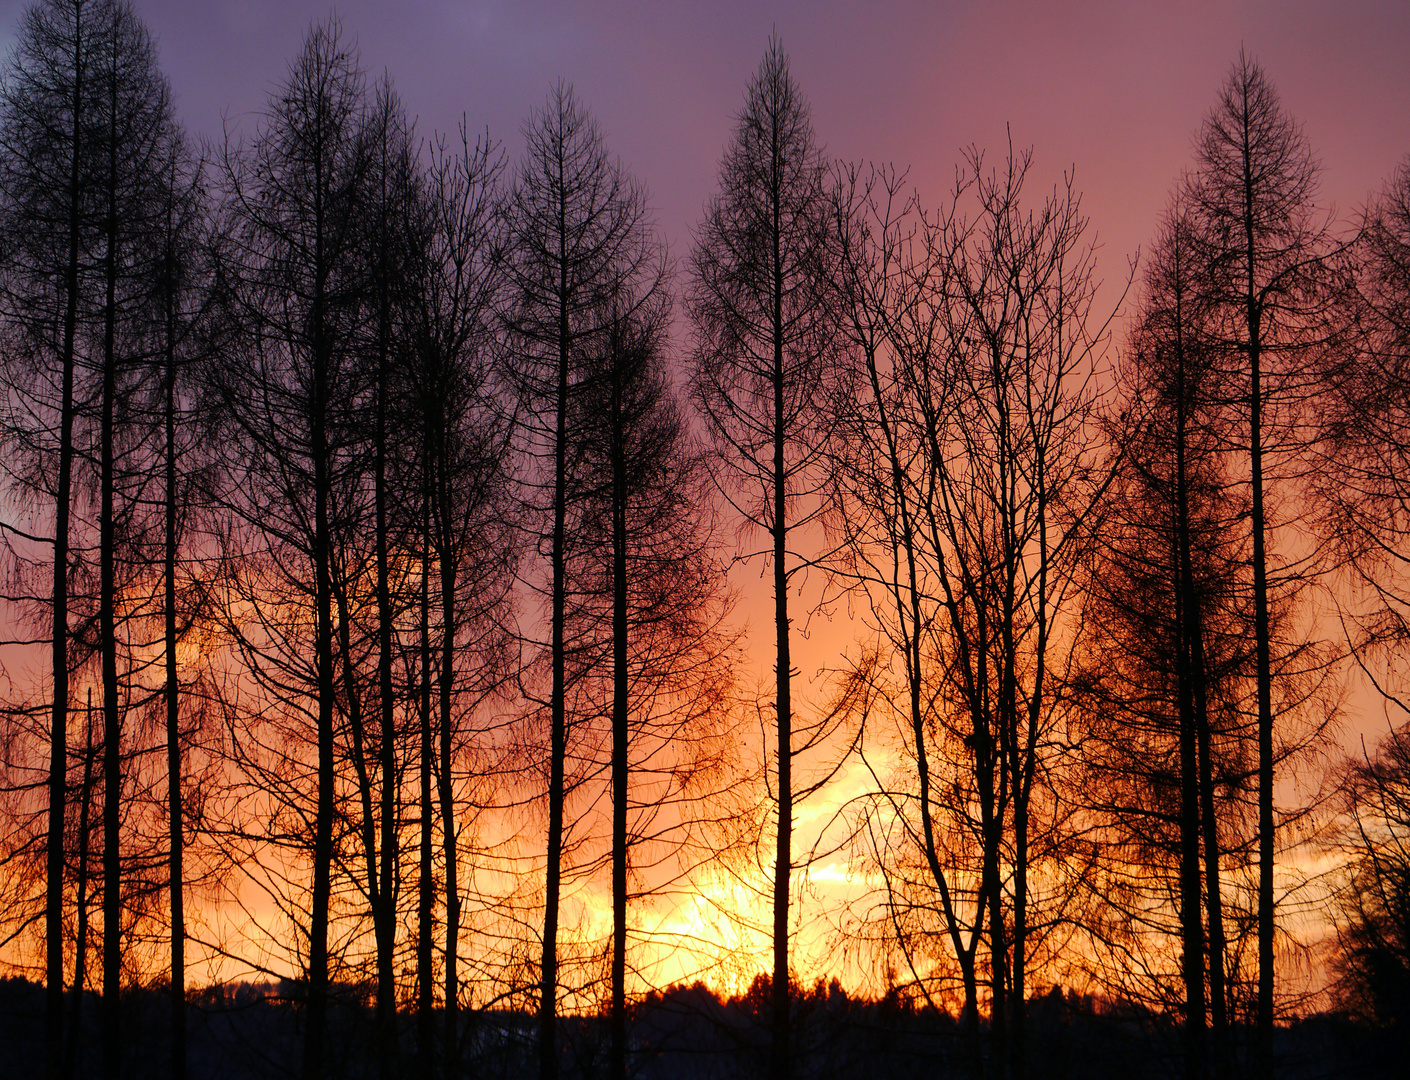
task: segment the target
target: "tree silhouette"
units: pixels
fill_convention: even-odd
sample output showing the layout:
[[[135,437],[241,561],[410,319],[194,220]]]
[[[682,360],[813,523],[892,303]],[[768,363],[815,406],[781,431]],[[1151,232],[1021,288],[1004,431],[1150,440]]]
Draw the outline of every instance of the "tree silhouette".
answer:
[[[898,181],[884,176],[871,192],[853,187],[848,266],[849,320],[869,388],[846,413],[837,441],[833,524],[845,546],[840,570],[867,598],[880,650],[857,669],[867,686],[869,720],[878,732],[894,716],[902,747],[900,769],[877,777],[878,791],[861,807],[859,839],[876,849],[886,878],[886,908],[902,929],[897,943],[922,993],[929,993],[921,950],[938,910],[941,936],[959,968],[974,1070],[983,1069],[978,1040],[979,948],[987,949],[992,1061],[1021,1075],[1024,1065],[1025,985],[1031,955],[1049,927],[1040,905],[1061,905],[1068,809],[1056,788],[1058,731],[1064,722],[1079,564],[1093,535],[1100,497],[1112,471],[1096,456],[1094,378],[1107,323],[1094,315],[1094,257],[1075,191],[1060,187],[1032,211],[1021,198],[1030,155],[1010,155],[1002,167],[987,172],[973,150],[948,206],[934,215],[897,213]]]
[[[549,505],[533,507],[547,518],[541,534],[548,546],[548,604],[550,608],[548,822],[545,907],[540,974],[540,1071],[545,1080],[558,1075],[557,1033],[558,937],[564,846],[564,807],[570,779],[565,772],[571,723],[568,711],[570,652],[577,648],[567,623],[570,591],[570,515],[575,515],[584,438],[578,401],[591,357],[602,354],[614,318],[630,318],[632,310],[612,312],[610,300],[630,295],[635,305],[653,301],[664,270],[661,250],[649,226],[643,190],[609,156],[594,122],[566,83],[555,86],[544,108],[531,113],[524,130],[527,146],[507,206],[505,324],[507,372],[525,407],[525,433],[541,463],[530,490],[544,495]]]
[[[1141,965],[1115,961],[1114,981],[1123,991],[1184,1014],[1187,1074],[1204,1075],[1206,1019],[1213,1030],[1216,1072],[1229,1069],[1227,963],[1220,853],[1241,847],[1242,783],[1249,748],[1237,710],[1253,686],[1253,654],[1246,646],[1253,616],[1244,603],[1241,570],[1247,552],[1238,542],[1238,521],[1248,512],[1230,475],[1228,419],[1221,406],[1224,387],[1203,324],[1200,268],[1185,207],[1177,201],[1164,221],[1147,262],[1142,305],[1122,374],[1128,388],[1123,424],[1109,437],[1123,461],[1106,504],[1101,544],[1091,554],[1087,629],[1083,753],[1089,771],[1084,800],[1104,823],[1108,867],[1099,879],[1100,905],[1115,912],[1108,925],[1157,925],[1159,908],[1173,909],[1178,928],[1180,977],[1171,978],[1158,954],[1169,942],[1163,935],[1096,934],[1101,949],[1130,949],[1149,957]],[[1146,989],[1134,988],[1142,970],[1160,973]]]
[[[1326,224],[1317,219],[1314,198],[1316,165],[1300,127],[1283,110],[1275,90],[1258,64],[1241,53],[1197,139],[1197,166],[1188,188],[1206,275],[1205,290],[1213,335],[1225,351],[1230,370],[1247,380],[1239,407],[1246,425],[1251,497],[1251,557],[1257,661],[1259,734],[1259,911],[1258,1076],[1267,1080],[1273,1069],[1275,892],[1273,644],[1271,640],[1268,544],[1270,525],[1265,498],[1269,456],[1306,437],[1290,431],[1298,402],[1306,400],[1314,345],[1325,338],[1325,318],[1332,297],[1324,263],[1332,248]]]
[[[359,226],[365,201],[368,166],[362,130],[366,108],[361,74],[336,22],[312,27],[284,85],[273,95],[262,128],[249,149],[228,146],[221,164],[228,221],[219,265],[231,318],[241,333],[236,352],[212,368],[213,389],[219,400],[228,479],[222,512],[246,527],[241,533],[226,527],[227,547],[241,559],[224,581],[226,626],[258,693],[252,717],[267,725],[275,718],[298,741],[310,721],[317,756],[311,776],[262,776],[260,786],[284,801],[313,836],[307,849],[312,875],[307,930],[308,1022],[302,1068],[306,1080],[318,1080],[324,1069],[329,970],[328,950],[334,819],[336,693],[332,562],[342,506],[335,496],[347,483],[358,379],[355,330],[366,285]],[[308,844],[302,823],[287,835],[298,849]],[[234,548],[243,539],[255,543],[247,555]]]
[[[719,482],[732,506],[749,525],[770,534],[775,612],[776,696],[774,705],[776,836],[773,882],[773,1078],[785,1080],[792,1074],[789,1029],[789,920],[792,866],[794,722],[788,603],[790,583],[802,564],[789,541],[816,519],[822,505],[817,495],[829,413],[825,401],[834,384],[837,241],[826,163],[812,130],[808,107],[792,77],[779,39],[773,36],[757,72],[750,81],[734,135],[721,163],[718,194],[710,201],[691,260],[693,277],[687,305],[696,340],[691,388],[724,470]]]
[[[459,956],[461,896],[455,767],[470,710],[505,686],[512,657],[508,638],[509,592],[518,564],[520,535],[511,519],[510,453],[514,429],[493,369],[494,305],[502,285],[501,153],[487,139],[470,144],[463,131],[458,153],[438,144],[407,224],[413,235],[412,283],[404,314],[410,345],[406,376],[407,411],[418,438],[416,465],[424,471],[423,552],[435,564],[440,636],[433,664],[436,674],[435,746],[421,745],[421,769],[435,763],[436,798],[441,830],[445,913],[443,1066],[446,1080],[460,1075]],[[424,1004],[430,990],[430,972],[418,957],[422,1024],[433,1018]],[[423,796],[423,843],[429,843],[429,816]],[[422,881],[431,874],[423,849]]]

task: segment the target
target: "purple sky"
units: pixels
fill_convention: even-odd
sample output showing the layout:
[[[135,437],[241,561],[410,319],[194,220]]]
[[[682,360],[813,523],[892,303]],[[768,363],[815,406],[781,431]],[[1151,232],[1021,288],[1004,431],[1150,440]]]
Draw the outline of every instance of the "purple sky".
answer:
[[[519,153],[521,119],[559,76],[571,80],[600,123],[611,147],[648,186],[674,253],[684,257],[747,80],[776,26],[813,110],[818,136],[836,156],[907,164],[931,204],[940,200],[963,145],[1001,149],[1009,123],[1016,144],[1035,147],[1038,175],[1046,184],[1073,165],[1086,210],[1104,243],[1104,277],[1120,277],[1128,255],[1147,240],[1174,179],[1189,164],[1191,138],[1242,44],[1266,67],[1292,114],[1301,119],[1325,167],[1323,194],[1345,211],[1359,205],[1410,149],[1410,5],[1403,0],[1241,0],[1045,2],[779,2],[740,0],[710,3],[514,3],[507,0],[347,0],[335,5],[372,75],[388,69],[424,133],[454,128],[462,114]],[[134,0],[155,35],[187,128],[218,140],[223,111],[252,131],[252,115],[283,76],[307,26],[334,9],[326,0]],[[0,43],[8,47],[22,2],[0,0]]]

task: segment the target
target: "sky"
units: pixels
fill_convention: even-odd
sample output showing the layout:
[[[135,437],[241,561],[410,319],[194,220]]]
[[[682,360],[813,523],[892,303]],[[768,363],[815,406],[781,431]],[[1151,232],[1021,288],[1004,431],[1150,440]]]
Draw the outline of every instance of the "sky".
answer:
[[[610,146],[647,187],[674,254],[684,259],[750,74],[756,69],[771,30],[779,34],[813,112],[817,136],[837,158],[905,166],[930,203],[940,202],[963,147],[1032,146],[1037,174],[1049,183],[1071,168],[1101,242],[1107,280],[1123,276],[1127,260],[1149,237],[1175,179],[1191,162],[1191,138],[1242,46],[1263,65],[1324,163],[1323,194],[1345,211],[1354,210],[1410,150],[1410,8],[1401,0],[1164,0],[958,2],[729,0],[683,4],[652,2],[545,3],[532,0],[343,0],[135,0],[135,7],[154,33],[185,124],[196,134],[219,142],[223,123],[250,134],[269,91],[282,79],[310,23],[337,11],[371,75],[390,72],[422,134],[454,132],[463,115],[474,132],[486,129],[517,158],[522,120],[560,77],[571,82],[598,119]],[[0,43],[8,46],[22,1],[0,0]]]
[[[254,134],[269,93],[282,81],[308,27],[336,11],[371,77],[389,73],[423,136],[454,132],[461,122],[502,142],[512,163],[522,150],[521,123],[558,79],[569,80],[596,117],[610,148],[645,185],[674,257],[684,262],[746,88],[773,31],[779,35],[812,111],[817,137],[835,159],[892,164],[905,170],[929,205],[941,203],[966,146],[1001,156],[1008,142],[1034,151],[1034,197],[1070,171],[1101,246],[1099,269],[1113,303],[1138,248],[1148,243],[1176,180],[1192,163],[1192,139],[1241,48],[1262,64],[1322,162],[1321,199],[1347,221],[1410,152],[1410,4],[1402,0],[1162,0],[956,2],[727,0],[686,4],[616,0],[591,4],[498,0],[347,0],[333,7],[324,0],[133,0],[151,30],[187,130],[213,144]],[[802,646],[804,676],[816,671],[846,631],[839,625]],[[0,0],[0,48],[8,51],[23,1]],[[763,643],[768,619],[762,587],[743,605]],[[768,648],[759,648],[759,676],[768,671]]]

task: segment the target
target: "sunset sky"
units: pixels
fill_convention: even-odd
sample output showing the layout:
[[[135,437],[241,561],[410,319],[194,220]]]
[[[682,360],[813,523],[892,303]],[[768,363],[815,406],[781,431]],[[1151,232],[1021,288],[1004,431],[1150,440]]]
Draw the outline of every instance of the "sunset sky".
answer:
[[[1034,178],[1045,187],[1070,170],[1101,244],[1100,276],[1110,283],[1124,281],[1129,262],[1150,238],[1176,178],[1192,164],[1192,138],[1242,47],[1265,68],[1323,163],[1322,200],[1346,222],[1410,152],[1410,4],[1403,0],[1250,0],[1042,2],[774,2],[743,0],[681,4],[653,2],[548,3],[477,0],[133,0],[153,33],[187,130],[213,144],[254,134],[269,91],[282,80],[308,26],[336,9],[371,78],[389,72],[422,136],[455,131],[463,115],[472,133],[488,130],[518,160],[523,118],[559,77],[571,82],[596,117],[610,147],[645,185],[674,257],[684,262],[744,92],[772,30],[778,32],[812,110],[816,134],[833,157],[905,167],[928,204],[941,202],[964,147],[973,144],[1001,156],[1007,141],[1035,150]],[[829,660],[826,644],[849,637],[837,623],[802,651],[805,677]],[[761,647],[753,650],[761,677],[771,664],[767,607],[746,602]],[[24,0],[0,0],[0,48],[9,49]],[[683,932],[701,932],[698,901],[674,913]],[[831,812],[815,808],[800,816],[800,829]]]
[[[749,75],[757,66],[771,29],[777,29],[813,111],[817,134],[833,156],[909,165],[916,184],[938,202],[963,146],[1001,148],[1009,125],[1016,146],[1033,146],[1039,175],[1050,180],[1070,166],[1105,247],[1105,277],[1119,277],[1130,254],[1147,241],[1175,177],[1190,164],[1191,138],[1242,45],[1264,66],[1324,163],[1324,195],[1346,211],[1360,204],[1410,149],[1410,10],[1404,0],[1251,0],[1036,2],[775,2],[735,0],[688,4],[649,2],[546,3],[499,0],[198,0],[137,0],[134,6],[156,36],[182,119],[192,132],[219,142],[223,115],[248,134],[270,88],[282,79],[308,25],[336,9],[371,75],[389,70],[423,134],[455,129],[463,113],[473,130],[487,129],[517,158],[522,120],[558,77],[571,81],[600,122],[610,146],[648,187],[674,253],[685,256]],[[22,1],[0,1],[0,40],[8,47]]]

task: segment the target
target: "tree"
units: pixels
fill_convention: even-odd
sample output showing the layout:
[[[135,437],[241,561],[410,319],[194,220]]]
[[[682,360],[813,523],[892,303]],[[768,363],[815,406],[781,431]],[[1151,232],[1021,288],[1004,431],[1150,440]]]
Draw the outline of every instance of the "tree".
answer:
[[[608,698],[598,708],[611,716],[611,884],[613,919],[611,948],[609,1077],[622,1080],[628,1075],[627,986],[629,915],[637,861],[648,861],[660,875],[674,855],[689,866],[706,836],[696,835],[705,799],[725,797],[726,769],[731,760],[723,734],[735,640],[722,626],[731,606],[720,560],[707,459],[690,439],[687,414],[672,389],[665,359],[670,300],[654,280],[656,296],[619,295],[610,300],[609,332],[584,389],[584,415],[588,427],[583,474],[589,483],[580,564],[585,606],[609,606],[610,661],[599,665],[605,674],[588,680],[588,699]]]
[[[463,128],[458,153],[438,143],[410,220],[413,257],[411,287],[404,306],[410,349],[406,362],[407,406],[418,440],[417,467],[423,472],[422,552],[435,566],[440,635],[434,660],[436,687],[435,745],[430,745],[432,719],[427,708],[419,753],[423,786],[433,765],[442,842],[445,906],[443,1066],[446,1080],[455,1080],[460,1071],[459,1032],[461,894],[458,845],[462,818],[457,814],[456,762],[472,711],[501,689],[508,676],[511,653],[507,622],[510,611],[510,591],[518,565],[520,535],[511,522],[511,454],[514,426],[502,405],[493,365],[494,305],[502,285],[502,153],[486,138],[471,145]],[[422,788],[422,882],[430,886],[430,790]],[[431,1022],[429,964],[419,952],[420,1023]],[[430,1033],[422,1027],[424,1050],[429,1053]],[[423,914],[433,897],[421,897]]]
[[[1246,646],[1252,619],[1243,598],[1241,570],[1247,554],[1234,538],[1246,509],[1229,474],[1228,421],[1221,404],[1224,389],[1202,323],[1199,265],[1185,208],[1177,201],[1162,226],[1147,263],[1144,293],[1123,374],[1129,388],[1122,420],[1109,437],[1122,462],[1104,508],[1103,541],[1091,554],[1088,593],[1082,746],[1088,777],[1085,801],[1100,822],[1106,854],[1097,882],[1098,905],[1108,913],[1089,920],[1098,953],[1111,949],[1113,989],[1158,1010],[1183,1011],[1188,1076],[1205,1073],[1206,983],[1216,1071],[1223,1076],[1229,1062],[1227,963],[1220,853],[1241,848],[1246,742],[1239,712],[1252,684],[1253,655]],[[1164,966],[1172,939],[1178,941],[1179,979]],[[1173,911],[1178,930],[1152,933],[1166,910]],[[1184,1001],[1173,1001],[1168,988],[1179,985]]]
[[[63,857],[70,667],[69,580],[77,369],[81,323],[94,299],[88,259],[97,236],[92,188],[95,163],[91,136],[99,79],[93,72],[96,33],[109,7],[74,1],[32,6],[25,11],[3,83],[2,177],[7,253],[4,278],[7,380],[26,407],[8,415],[6,427],[16,453],[6,461],[26,470],[15,478],[53,504],[51,624],[51,681],[45,892],[46,1057],[50,1080],[57,1080],[62,1068],[63,920]]]
[[[152,259],[160,249],[160,232],[165,204],[158,194],[165,179],[174,129],[165,82],[157,72],[149,33],[126,5],[115,5],[100,30],[94,75],[100,80],[101,161],[94,186],[102,211],[102,383],[99,428],[99,632],[104,723],[103,892],[103,1075],[115,1080],[121,1069],[121,916],[122,742],[124,702],[118,674],[118,543],[132,543],[132,521],[143,470],[127,469],[121,478],[117,471],[134,456],[130,444],[123,454],[119,396],[131,396],[134,382],[149,374],[124,353],[140,339],[129,324],[149,302],[156,283]]]
[[[365,104],[362,76],[336,22],[311,28],[284,84],[272,97],[261,129],[250,148],[227,146],[221,165],[227,221],[220,266],[231,323],[240,331],[237,349],[210,368],[211,387],[218,399],[228,476],[222,510],[243,529],[225,529],[230,557],[225,581],[224,620],[255,696],[250,720],[283,728],[283,738],[306,743],[310,721],[316,758],[310,775],[263,774],[258,786],[286,804],[299,824],[284,835],[310,857],[312,880],[307,917],[307,1022],[302,1071],[307,1080],[318,1080],[324,1071],[335,787],[334,752],[336,698],[333,595],[334,545],[345,504],[335,498],[351,481],[347,448],[355,440],[353,404],[360,386],[356,328],[366,277],[359,244],[368,168],[362,132]],[[251,746],[234,748],[246,767],[258,769],[259,731],[250,730]],[[277,752],[280,771],[295,765]]]
[[[126,4],[69,2],[38,5],[28,10],[19,47],[5,80],[5,195],[15,238],[6,289],[21,350],[11,370],[20,399],[29,401],[17,414],[21,469],[55,465],[52,611],[53,681],[50,787],[46,954],[50,985],[47,1026],[50,1070],[60,1068],[62,969],[62,852],[67,703],[72,665],[69,610],[75,469],[92,470],[96,493],[98,598],[94,634],[100,669],[103,718],[103,1069],[111,1077],[120,1068],[123,886],[122,825],[124,797],[123,727],[134,663],[128,633],[148,556],[144,507],[149,433],[136,418],[138,393],[156,372],[144,354],[144,327],[153,300],[167,160],[178,135],[148,32]],[[90,455],[82,444],[90,433],[96,445]],[[34,489],[35,474],[16,476]],[[58,394],[45,389],[57,375]]]
[[[1246,381],[1239,405],[1246,426],[1251,500],[1251,549],[1258,697],[1259,825],[1258,1076],[1270,1079],[1273,1067],[1275,894],[1274,737],[1274,663],[1270,618],[1268,481],[1277,474],[1268,467],[1283,452],[1296,452],[1307,437],[1296,430],[1297,406],[1307,398],[1316,344],[1327,338],[1324,322],[1332,295],[1325,264],[1332,248],[1327,226],[1317,218],[1314,201],[1316,165],[1302,130],[1283,110],[1275,90],[1259,66],[1241,53],[1197,139],[1197,169],[1187,188],[1207,276],[1204,285],[1213,335],[1234,371]]]
[[[570,651],[577,651],[568,624],[571,514],[577,513],[579,468],[583,447],[579,400],[589,358],[602,353],[612,321],[606,318],[612,297],[634,296],[637,304],[652,300],[664,271],[662,252],[649,227],[644,193],[620,165],[610,159],[594,122],[566,83],[556,85],[543,109],[532,112],[524,128],[527,147],[507,204],[506,288],[502,314],[506,337],[506,373],[524,406],[524,435],[539,463],[529,490],[533,513],[544,521],[540,535],[548,550],[549,657],[547,806],[548,814],[544,921],[540,973],[540,1071],[544,1080],[557,1076],[558,931],[564,851],[564,808],[570,780],[565,772],[571,723],[568,713]],[[616,318],[630,318],[632,310],[614,312]]]
[[[848,330],[857,347],[864,385],[836,438],[831,522],[842,548],[837,570],[865,599],[878,644],[858,665],[872,738],[899,739],[898,766],[876,776],[877,791],[860,805],[857,838],[880,860],[885,886],[883,908],[920,994],[942,993],[948,970],[937,958],[947,948],[959,974],[974,1070],[983,1070],[978,1019],[980,948],[987,950],[993,1066],[1023,1074],[1026,971],[1063,902],[1062,884],[1074,861],[1064,841],[1067,815],[1055,779],[1071,659],[1075,581],[1111,472],[1093,444],[1097,397],[1092,385],[1108,323],[1094,316],[1095,257],[1070,180],[1031,211],[1020,198],[1031,158],[1011,153],[1002,167],[986,172],[979,152],[972,150],[948,205],[932,216],[911,208],[896,177],[884,173],[870,185],[851,183],[843,214],[852,223],[843,277],[848,293]]]
[[[374,925],[377,981],[376,1021],[379,1070],[383,1080],[390,1080],[397,1070],[398,1044],[394,953],[397,933],[397,898],[400,879],[400,782],[397,755],[396,691],[393,678],[394,640],[399,603],[394,607],[392,567],[396,534],[408,534],[407,513],[397,514],[399,501],[417,506],[417,484],[409,498],[399,499],[392,470],[395,451],[390,433],[395,417],[394,395],[399,395],[394,350],[401,323],[399,307],[409,288],[412,258],[402,209],[416,201],[417,174],[412,131],[389,79],[383,79],[362,132],[367,160],[365,207],[360,222],[367,266],[364,378],[372,393],[371,417],[364,416],[363,442],[370,451],[375,624],[377,752],[375,762],[378,803],[374,822],[372,788],[355,661],[348,639],[353,618],[347,606],[357,570],[334,558],[342,662],[355,741],[354,756],[363,809],[362,835],[367,871],[367,891]],[[409,687],[408,700],[422,697]],[[351,534],[366,531],[352,522]],[[423,896],[431,882],[422,881]],[[423,835],[430,826],[423,816]]]
[[[1346,840],[1350,859],[1339,903],[1342,918],[1338,929],[1340,954],[1336,963],[1342,999],[1364,1018],[1402,1034],[1410,1020],[1410,728],[1403,724],[1393,729],[1376,749],[1362,761],[1349,763],[1344,783],[1345,805],[1351,824]]]
[[[169,144],[153,293],[157,351],[162,366],[159,414],[161,418],[163,495],[162,626],[166,752],[170,933],[170,985],[172,1012],[172,1077],[184,1080],[186,1063],[185,928],[184,908],[186,815],[182,789],[184,771],[183,690],[177,646],[195,619],[191,594],[202,590],[181,589],[179,559],[190,526],[189,520],[200,455],[192,440],[190,370],[196,355],[197,337],[209,291],[201,247],[208,218],[202,167],[193,161],[179,134]]]
[[[1351,587],[1344,598],[1342,614],[1355,662],[1384,701],[1391,729],[1373,752],[1346,766],[1343,804],[1352,826],[1344,840],[1350,858],[1340,904],[1338,973],[1343,1001],[1364,1018],[1402,1033],[1410,1019],[1410,748],[1410,701],[1402,673],[1410,635],[1410,580],[1405,571],[1410,542],[1410,410],[1410,163],[1403,163],[1366,210],[1356,247],[1345,364],[1324,404],[1322,437],[1328,457],[1318,475],[1317,495],[1325,510],[1320,524],[1337,551]]]
[[[1333,392],[1325,397],[1321,439],[1327,455],[1315,492],[1324,509],[1320,523],[1346,569],[1357,594],[1344,612],[1354,633],[1351,643],[1354,658],[1396,716],[1410,712],[1405,686],[1390,677],[1410,642],[1410,578],[1405,571],[1410,545],[1410,412],[1406,405],[1410,379],[1410,163],[1403,164],[1366,211],[1353,262],[1355,272],[1344,366],[1337,374]]]
[[[714,444],[726,499],[746,523],[769,534],[775,609],[775,777],[776,823],[773,886],[772,1076],[785,1080],[791,1073],[789,935],[795,755],[788,597],[791,582],[805,564],[790,542],[818,518],[820,473],[828,425],[827,395],[833,390],[837,363],[835,278],[838,248],[826,162],[814,136],[808,107],[791,75],[780,41],[774,36],[749,86],[720,169],[719,190],[708,206],[691,259],[692,281],[687,305],[696,340],[690,389]]]

